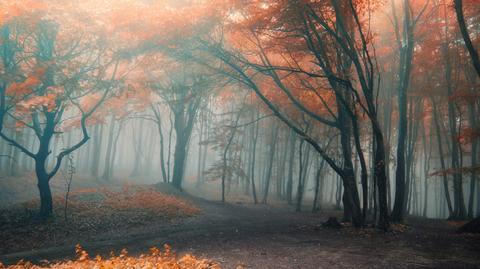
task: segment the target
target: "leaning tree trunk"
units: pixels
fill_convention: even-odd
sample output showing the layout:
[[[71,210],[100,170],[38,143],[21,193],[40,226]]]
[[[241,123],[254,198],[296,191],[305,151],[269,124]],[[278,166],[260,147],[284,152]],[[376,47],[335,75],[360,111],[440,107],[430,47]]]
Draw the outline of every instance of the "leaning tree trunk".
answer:
[[[474,67],[478,76],[480,77],[480,59],[477,51],[471,40],[465,20],[463,13],[463,1],[461,0],[454,0],[454,5],[456,13],[457,19],[458,24],[465,44],[470,55],[471,60]]]

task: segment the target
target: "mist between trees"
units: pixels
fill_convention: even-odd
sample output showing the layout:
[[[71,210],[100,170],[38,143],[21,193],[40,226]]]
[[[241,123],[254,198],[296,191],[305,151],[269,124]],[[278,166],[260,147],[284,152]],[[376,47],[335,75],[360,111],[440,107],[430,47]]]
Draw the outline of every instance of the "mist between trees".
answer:
[[[480,209],[478,178],[479,106],[479,63],[478,58],[479,6],[472,1],[337,1],[306,2],[302,1],[118,1],[31,1],[7,1],[0,5],[5,14],[0,20],[1,75],[0,80],[0,166],[2,177],[13,177],[30,173],[36,177],[41,202],[40,217],[52,215],[51,179],[74,167],[75,173],[104,182],[128,179],[133,182],[164,182],[198,195],[206,194],[223,202],[241,196],[256,204],[289,203],[296,211],[330,208],[343,209],[345,219],[358,228],[372,222],[382,229],[388,229],[391,221],[401,222],[407,214],[433,218],[468,219],[479,215]]]

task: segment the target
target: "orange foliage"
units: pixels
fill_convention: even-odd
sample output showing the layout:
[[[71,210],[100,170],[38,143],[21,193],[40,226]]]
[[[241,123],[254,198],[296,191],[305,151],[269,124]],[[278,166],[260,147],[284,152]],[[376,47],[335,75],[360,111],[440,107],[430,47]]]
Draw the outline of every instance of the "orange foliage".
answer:
[[[178,269],[221,269],[220,264],[207,259],[199,259],[189,253],[179,258],[177,256],[168,245],[164,245],[164,250],[162,251],[155,247],[152,247],[149,254],[143,254],[137,257],[129,256],[127,250],[123,249],[118,256],[113,255],[109,258],[105,259],[98,255],[92,260],[86,251],[82,249],[80,245],[76,245],[76,249],[77,259],[51,263],[47,263],[42,265],[35,265],[29,262],[21,261],[15,265],[5,266],[0,262],[0,269],[35,269],[58,268],[56,269],[101,268],[149,268]]]
[[[15,98],[20,98],[33,92],[35,87],[39,86],[42,82],[43,81],[41,81],[46,71],[44,67],[37,67],[30,76],[29,76],[22,82],[13,82],[6,90],[6,95],[11,96]]]
[[[106,196],[105,205],[109,206],[116,210],[124,210],[126,209],[131,210],[140,209],[149,211],[153,213],[167,215],[167,216],[184,215],[193,215],[199,212],[199,209],[187,202],[170,195],[164,194],[148,188],[135,191],[131,191],[128,187],[124,187],[122,192],[113,192],[105,189],[100,191]]]
[[[33,0],[24,0],[20,1],[0,1],[0,26],[4,24],[8,23],[18,17],[27,16],[31,17],[34,12],[40,11],[46,8],[46,6],[43,1]]]

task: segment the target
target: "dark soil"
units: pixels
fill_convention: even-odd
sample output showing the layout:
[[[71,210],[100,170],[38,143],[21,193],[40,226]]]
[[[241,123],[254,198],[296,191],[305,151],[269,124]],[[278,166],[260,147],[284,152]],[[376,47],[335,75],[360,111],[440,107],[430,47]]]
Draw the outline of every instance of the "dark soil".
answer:
[[[474,219],[461,226],[457,231],[459,233],[480,233],[480,217],[478,217]]]
[[[202,213],[196,216],[182,219],[172,223],[163,222],[132,226],[115,232],[104,232],[88,238],[75,238],[92,256],[95,254],[108,255],[112,250],[117,252],[126,247],[133,256],[147,251],[150,247],[168,244],[179,253],[189,252],[197,256],[209,258],[221,263],[223,268],[234,268],[241,266],[248,268],[480,268],[480,236],[476,234],[456,234],[456,227],[449,225],[447,221],[409,218],[408,225],[396,225],[391,233],[384,233],[371,228],[357,230],[347,224],[337,230],[321,226],[330,216],[341,218],[341,213],[337,211],[325,211],[317,213],[304,212],[300,213],[293,212],[293,208],[240,204],[223,204],[180,194],[201,209]],[[24,249],[0,256],[0,261],[7,263],[14,263],[21,259],[33,261],[74,258],[74,244],[57,245],[53,242],[47,242],[46,246],[39,249]]]

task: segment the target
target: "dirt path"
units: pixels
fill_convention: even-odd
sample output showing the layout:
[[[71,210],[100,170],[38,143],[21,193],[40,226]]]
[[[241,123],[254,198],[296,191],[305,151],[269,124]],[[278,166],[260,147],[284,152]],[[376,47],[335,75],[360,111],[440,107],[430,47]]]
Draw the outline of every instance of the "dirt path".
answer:
[[[224,268],[235,268],[238,264],[249,268],[480,268],[480,236],[458,235],[443,221],[411,219],[412,226],[406,232],[398,234],[385,234],[370,230],[359,231],[351,228],[345,228],[337,230],[322,228],[319,224],[329,216],[339,212],[307,213],[295,213],[289,208],[277,208],[259,205],[222,204],[192,197],[191,200],[202,210],[202,214],[173,224],[162,224],[131,229],[127,234],[101,234],[93,240],[79,242],[89,253],[107,255],[112,250],[117,251],[126,247],[132,255],[145,252],[152,246],[161,246],[167,242],[179,253],[189,252],[198,256],[211,258],[221,263]],[[69,245],[8,254],[0,257],[1,262],[11,263],[21,259],[33,261],[72,258],[74,253],[74,245]]]

